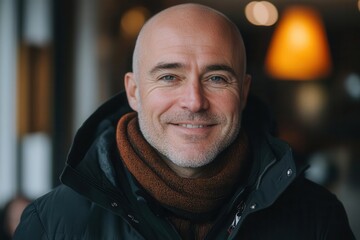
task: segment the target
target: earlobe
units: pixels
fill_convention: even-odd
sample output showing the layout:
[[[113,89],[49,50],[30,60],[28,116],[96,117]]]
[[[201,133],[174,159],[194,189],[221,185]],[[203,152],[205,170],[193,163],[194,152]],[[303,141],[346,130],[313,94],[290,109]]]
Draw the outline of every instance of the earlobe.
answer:
[[[137,87],[137,83],[133,73],[131,72],[129,72],[125,74],[124,79],[125,88],[127,96],[128,101],[131,108],[135,111],[137,111],[138,101],[138,96],[137,91],[138,91]]]
[[[251,75],[247,74],[244,77],[242,84],[241,93],[242,110],[243,109],[244,109],[246,105],[250,89],[251,83],[251,79],[252,81]]]

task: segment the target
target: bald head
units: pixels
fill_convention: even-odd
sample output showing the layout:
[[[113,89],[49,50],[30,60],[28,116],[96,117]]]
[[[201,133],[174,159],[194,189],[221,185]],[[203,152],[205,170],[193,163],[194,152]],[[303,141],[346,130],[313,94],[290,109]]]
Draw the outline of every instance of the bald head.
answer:
[[[145,138],[161,155],[165,161],[178,175],[185,177],[194,177],[201,173],[201,168],[206,166],[216,158],[218,154],[230,145],[237,136],[240,128],[242,111],[245,106],[250,84],[250,77],[245,74],[245,52],[241,36],[235,25],[222,14],[205,6],[194,4],[183,4],[164,10],[149,20],[142,29],[136,43],[133,62],[133,72],[125,75],[125,88],[130,106],[137,112],[140,129]]]
[[[159,32],[163,29],[170,29],[185,37],[190,35],[194,39],[198,35],[210,38],[221,38],[225,46],[217,46],[220,48],[230,47],[236,53],[239,58],[240,65],[238,67],[240,72],[245,73],[246,63],[246,57],[244,45],[242,37],[236,25],[223,14],[211,8],[198,4],[181,4],[166,9],[155,15],[145,24],[140,32],[135,46],[133,58],[133,71],[136,75],[142,62],[144,54],[152,50],[147,47],[150,45],[150,38]],[[207,44],[203,42],[200,44]]]

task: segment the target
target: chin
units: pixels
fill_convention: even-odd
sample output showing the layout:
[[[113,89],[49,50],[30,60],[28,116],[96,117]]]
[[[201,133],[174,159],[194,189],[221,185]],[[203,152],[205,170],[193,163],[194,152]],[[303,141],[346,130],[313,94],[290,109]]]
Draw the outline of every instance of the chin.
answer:
[[[169,158],[169,160],[179,167],[188,168],[198,168],[203,167],[207,165],[212,162],[215,158],[214,154],[207,154],[197,153],[199,154],[194,154],[190,155],[173,157]]]

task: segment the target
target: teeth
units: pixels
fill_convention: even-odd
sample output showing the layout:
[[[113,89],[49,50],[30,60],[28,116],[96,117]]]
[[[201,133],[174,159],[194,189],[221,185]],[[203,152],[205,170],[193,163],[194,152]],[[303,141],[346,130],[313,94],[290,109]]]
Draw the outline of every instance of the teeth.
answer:
[[[200,125],[186,124],[180,124],[180,126],[188,128],[202,128],[206,126],[204,125]]]

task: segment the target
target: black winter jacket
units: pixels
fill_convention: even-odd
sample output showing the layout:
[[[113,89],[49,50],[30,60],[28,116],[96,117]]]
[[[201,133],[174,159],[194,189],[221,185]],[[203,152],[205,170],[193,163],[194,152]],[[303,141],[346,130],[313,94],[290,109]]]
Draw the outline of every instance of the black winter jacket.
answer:
[[[118,119],[125,113],[130,111],[125,94],[121,93],[100,107],[83,125],[78,131],[68,157],[65,168],[61,176],[62,185],[32,203],[25,210],[15,234],[14,240],[68,240],[91,239],[95,240],[140,239],[180,239],[179,235],[154,202],[149,202],[145,196],[144,191],[136,182],[131,175],[121,164],[115,169],[113,162],[121,163],[115,139],[115,130]],[[253,153],[253,164],[247,187],[240,186],[229,201],[221,210],[216,223],[206,239],[290,239],[294,240],[331,239],[355,239],[349,227],[347,217],[343,207],[336,197],[323,188],[303,178],[297,169],[293,160],[291,150],[288,145],[264,132],[263,125],[252,118],[256,110],[249,106],[244,116],[244,124],[249,135]]]

